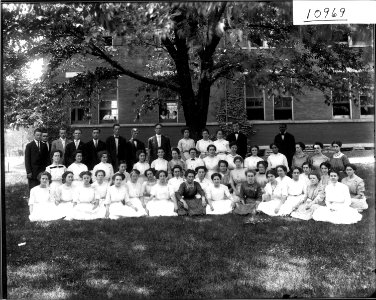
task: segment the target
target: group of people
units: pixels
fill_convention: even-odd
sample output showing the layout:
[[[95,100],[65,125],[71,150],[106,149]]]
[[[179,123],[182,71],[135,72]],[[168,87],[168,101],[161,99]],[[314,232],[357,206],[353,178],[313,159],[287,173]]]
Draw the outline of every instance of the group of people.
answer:
[[[241,132],[238,123],[233,123],[233,132],[224,138],[222,129],[216,131],[216,139],[212,142],[208,128],[202,131],[202,138],[196,142],[192,139],[188,128],[182,129],[182,137],[176,147],[171,148],[169,138],[161,134],[162,125],[158,123],[155,127],[155,135],[147,140],[147,152],[144,143],[137,139],[138,128],[131,129],[132,136],[128,141],[119,135],[120,124],[113,124],[113,134],[104,142],[99,139],[100,129],[92,129],[92,140],[86,143],[80,141],[81,130],[75,129],[73,133],[74,141],[66,140],[66,129],[60,128],[60,138],[49,145],[42,142],[43,130],[35,129],[34,140],[26,146],[25,162],[30,191],[29,205],[31,221],[68,220],[88,220],[102,218],[116,219],[124,217],[196,215],[233,213],[250,216],[245,223],[257,223],[261,213],[273,216],[288,216],[305,220],[325,221],[340,224],[357,223],[362,217],[361,212],[368,208],[365,193],[364,181],[356,175],[356,168],[341,151],[342,142],[332,141],[333,157],[329,158],[322,153],[323,147],[322,142],[314,142],[314,155],[306,155],[304,142],[295,142],[294,136],[287,132],[286,124],[280,124],[280,132],[269,146],[272,152],[266,159],[259,157],[260,148],[254,145],[247,156],[247,136]]]

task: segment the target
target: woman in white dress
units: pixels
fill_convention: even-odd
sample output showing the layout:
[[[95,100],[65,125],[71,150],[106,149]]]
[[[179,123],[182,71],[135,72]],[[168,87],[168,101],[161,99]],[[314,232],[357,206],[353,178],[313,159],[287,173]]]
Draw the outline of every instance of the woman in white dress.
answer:
[[[47,166],[45,171],[51,174],[51,182],[50,186],[49,186],[52,193],[55,193],[56,189],[61,185],[62,185],[62,176],[66,171],[67,170],[65,166],[59,163],[62,156],[62,151],[58,150],[56,150],[52,153],[52,164],[48,166]]]
[[[234,161],[236,168],[230,171],[230,183],[232,187],[234,200],[237,202],[239,201],[241,184],[246,181],[246,177],[245,172],[247,169],[243,167],[243,158],[240,156],[234,157]]]
[[[204,163],[207,170],[206,178],[210,179],[212,174],[218,171],[218,163],[220,159],[216,156],[216,147],[213,145],[209,145],[207,149],[208,155],[203,160]]]
[[[106,174],[104,170],[96,170],[95,174],[96,180],[91,184],[94,189],[96,194],[99,199],[99,206],[102,208],[104,208],[104,204],[106,197],[107,191],[110,185],[108,181],[105,180]]]
[[[257,163],[260,161],[265,161],[260,157],[258,155],[259,151],[259,147],[256,145],[255,145],[251,147],[251,156],[246,157],[244,161],[244,167],[248,169],[249,170],[256,170],[257,168]]]
[[[287,159],[285,155],[280,153],[279,152],[279,148],[277,144],[273,143],[270,144],[270,150],[271,148],[272,152],[268,157],[267,159],[268,165],[268,169],[274,169],[278,166],[280,165],[284,165],[287,169],[287,173],[289,170],[289,168]]]
[[[155,177],[155,170],[150,168],[151,169],[146,170],[144,174],[147,179],[147,180],[143,182],[142,187],[142,194],[144,198],[144,202],[146,203],[149,201],[150,197],[150,193],[153,186],[156,185],[157,181]]]
[[[80,174],[83,172],[88,171],[88,169],[86,165],[82,163],[82,152],[81,150],[77,150],[74,155],[75,159],[75,163],[74,161],[67,169],[69,171],[73,172],[74,176],[74,179],[72,183],[73,188],[77,188],[81,186],[82,186],[82,177],[80,177]]]
[[[150,199],[146,205],[149,212],[149,216],[177,216],[177,213],[175,209],[177,209],[177,203],[172,200],[170,194],[169,188],[167,183],[167,179],[168,173],[162,170],[157,173],[158,183],[151,188],[151,193]]]
[[[140,174],[138,170],[133,169],[130,173],[130,179],[126,184],[129,194],[129,200],[132,204],[133,206],[137,208],[137,211],[140,216],[144,216],[148,214],[148,212],[146,209],[146,204],[145,204],[143,195],[142,190],[142,185],[138,180],[138,178]]]
[[[255,180],[260,186],[262,190],[262,192],[264,192],[264,188],[268,181],[266,174],[267,166],[268,166],[266,161],[259,161],[257,164],[257,171],[255,176]]]
[[[283,184],[281,185],[285,185],[287,189],[287,185],[293,180],[288,176],[287,175],[287,170],[286,166],[282,165],[278,165],[275,169],[276,170],[278,175],[277,182]]]
[[[55,191],[55,202],[59,210],[59,212],[60,210],[64,216],[65,214],[65,220],[71,220],[72,218],[73,202],[73,196],[75,191],[72,186],[73,178],[73,173],[70,171],[66,171],[62,176],[62,182],[63,184],[58,187]]]
[[[195,169],[196,174],[197,174],[195,179],[193,180],[198,183],[199,183],[201,187],[205,194],[206,195],[207,190],[213,183],[211,180],[206,177],[207,172],[207,168],[204,166],[200,166]]]
[[[321,163],[319,168],[320,172],[321,178],[320,182],[324,187],[328,185],[330,182],[329,170],[331,169],[331,166],[329,162],[324,162],[322,163]]]
[[[180,185],[185,181],[182,175],[183,170],[180,165],[176,165],[172,168],[173,176],[172,178],[168,180],[168,185],[171,198],[174,202],[175,203],[177,203],[177,200],[175,194],[179,189]],[[175,209],[176,212],[178,210],[178,206],[176,205],[174,209]]]
[[[353,164],[347,164],[345,167],[345,171],[347,175],[347,177],[343,178],[341,182],[346,185],[348,186],[350,192],[351,200],[351,207],[357,209],[359,213],[368,208],[368,206],[365,195],[365,187],[363,179],[356,175],[355,172],[357,169],[355,165]]]
[[[228,141],[223,138],[223,132],[220,128],[216,133],[216,140],[212,144],[216,146],[216,150],[217,156],[220,160],[226,160],[226,155],[230,152],[229,143]]]
[[[169,174],[169,178],[172,178],[173,176],[173,170],[172,170],[175,165],[178,165],[183,169],[181,170],[185,170],[186,166],[184,161],[183,160],[179,158],[180,152],[181,151],[177,148],[172,148],[171,150],[172,158],[169,162],[168,164],[168,168],[171,172],[171,174]],[[189,156],[189,150],[187,153],[188,153]],[[190,149],[194,149],[196,148],[192,148]]]
[[[228,168],[228,162],[224,160],[220,160],[218,163],[218,168],[219,172],[218,172],[221,176],[221,184],[223,184],[228,187],[228,188],[231,194],[233,192],[230,181],[231,181],[230,172],[230,171]]]
[[[312,171],[312,168],[310,164],[311,163],[305,162],[302,165],[302,174],[300,174],[300,180],[304,180],[307,186],[311,184],[310,183],[309,175]]]
[[[50,221],[60,219],[65,217],[64,212],[59,210],[55,202],[55,197],[52,193],[48,185],[51,178],[50,173],[46,172],[42,172],[38,175],[38,179],[41,183],[30,190],[29,207],[30,212],[29,219],[31,222],[40,221]]]
[[[189,128],[183,128],[181,131],[183,135],[183,138],[178,141],[178,143],[177,147],[180,151],[181,155],[181,157],[184,161],[190,158],[189,153],[189,149],[193,148],[195,147],[195,143],[193,139],[190,138],[190,132]]]
[[[145,151],[141,150],[138,150],[136,153],[136,157],[138,158],[138,162],[134,164],[133,169],[139,170],[140,174],[138,181],[139,180],[142,185],[143,183],[143,182],[147,180],[146,176],[144,175],[146,170],[148,170],[150,167],[149,163],[146,160],[146,155]]]
[[[93,174],[95,174],[97,170],[102,170],[105,172],[105,176],[104,181],[108,182],[111,186],[111,179],[114,174],[114,170],[112,164],[108,163],[108,152],[106,151],[99,151],[97,155],[101,162],[99,164],[95,165],[92,171]],[[96,179],[96,177],[94,177],[93,180],[94,182]]]
[[[262,202],[258,205],[257,210],[271,216],[277,216],[282,203],[286,200],[287,196],[287,188],[285,185],[278,183],[276,179],[277,173],[274,169],[267,171],[267,175],[268,181],[264,189],[265,193],[262,196]]]
[[[208,204],[210,204],[206,206],[206,214],[213,214],[217,215],[230,213],[235,205],[233,198],[228,189],[228,187],[220,183],[221,179],[221,175],[218,173],[214,173],[211,177],[213,184],[209,186],[207,192],[207,196]]]
[[[114,183],[114,185],[110,186],[107,192],[105,203],[106,210],[105,214],[105,218],[115,219],[114,220],[125,217],[139,217],[144,214],[138,210],[138,207],[134,206],[132,202],[129,198],[129,194],[127,186],[122,184],[124,178],[124,174],[114,174],[112,180]]]
[[[226,155],[226,160],[228,163],[228,168],[230,171],[234,169],[235,169],[236,165],[235,167],[234,158],[240,155],[236,153],[238,148],[235,142],[233,142],[229,144],[230,149],[230,153]]]
[[[94,187],[92,187],[90,183],[91,177],[91,172],[85,171],[80,174],[80,176],[82,179],[82,185],[76,188],[75,192],[73,196],[73,207],[72,218],[78,220],[92,220],[104,217],[104,212],[103,208],[99,206],[99,195],[96,194]]]
[[[125,160],[120,160],[119,163],[119,170],[114,174],[120,174],[124,175],[124,180],[123,178],[122,185],[124,185],[125,187],[126,183],[130,180],[130,174],[126,171],[127,167],[127,164]],[[112,177],[113,179],[113,176]]]
[[[199,157],[202,159],[206,157],[208,155],[207,151],[207,147],[211,144],[213,144],[213,141],[209,139],[209,130],[205,128],[205,129],[202,130],[202,139],[196,142],[196,149],[199,151],[200,155]]]
[[[288,193],[286,201],[281,206],[279,211],[279,215],[283,216],[290,215],[292,211],[296,209],[303,200],[305,198],[306,186],[305,182],[303,180],[299,180],[299,176],[302,172],[301,168],[295,166],[292,170],[292,180],[288,183],[287,184],[287,193]]]
[[[330,178],[330,182],[325,188],[325,202],[326,206],[321,206],[316,209],[311,217],[316,221],[321,221],[328,222],[336,224],[351,224],[356,223],[362,219],[362,215],[354,208],[350,207],[351,203],[351,199],[349,189],[345,184],[338,182],[339,176],[339,172],[332,169],[329,173]]]
[[[157,171],[159,171],[163,170],[169,173],[169,170],[168,161],[164,159],[165,152],[163,148],[159,147],[157,151],[158,158],[151,163],[151,168],[153,168]]]

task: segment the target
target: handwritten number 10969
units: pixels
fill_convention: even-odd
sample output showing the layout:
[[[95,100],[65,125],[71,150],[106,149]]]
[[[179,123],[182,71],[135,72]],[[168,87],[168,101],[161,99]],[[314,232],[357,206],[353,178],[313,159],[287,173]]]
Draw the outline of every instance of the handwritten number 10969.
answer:
[[[331,11],[332,10],[328,8],[324,8],[321,12],[321,10],[310,11],[312,10],[310,8],[307,15],[307,19],[311,18],[310,17],[310,15],[312,19],[313,17],[317,19],[322,18],[326,19],[329,15],[329,18],[337,18],[337,17],[341,18],[343,17],[345,12],[345,8],[341,8],[340,7],[339,12],[335,10],[337,9],[335,8]]]

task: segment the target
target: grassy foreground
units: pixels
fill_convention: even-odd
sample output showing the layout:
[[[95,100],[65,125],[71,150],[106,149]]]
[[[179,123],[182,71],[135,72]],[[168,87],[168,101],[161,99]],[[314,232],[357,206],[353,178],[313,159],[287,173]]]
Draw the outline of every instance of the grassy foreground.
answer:
[[[189,218],[168,217],[113,220],[32,223],[28,222],[27,188],[24,183],[9,184],[6,188],[7,272],[8,298],[60,299],[181,298],[254,298],[311,297],[367,297],[375,291],[375,235],[374,174],[373,165],[361,166],[358,175],[365,179],[370,208],[364,213],[361,222],[353,225],[337,225],[312,221],[304,221],[288,218],[270,218],[272,222],[253,225],[243,225],[243,217],[232,215]]]

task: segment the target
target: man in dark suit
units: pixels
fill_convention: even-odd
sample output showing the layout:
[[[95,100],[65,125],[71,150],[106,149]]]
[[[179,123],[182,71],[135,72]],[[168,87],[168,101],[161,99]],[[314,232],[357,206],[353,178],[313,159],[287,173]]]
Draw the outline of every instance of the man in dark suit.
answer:
[[[292,162],[292,158],[295,152],[295,139],[293,135],[287,132],[287,125],[285,124],[280,124],[279,129],[280,129],[280,133],[275,136],[274,141],[278,146],[279,148],[279,152],[285,155],[287,159],[289,166],[291,166]]]
[[[233,142],[235,142],[238,148],[237,153],[238,154],[243,157],[243,160],[246,156],[247,152],[247,136],[240,131],[240,127],[238,122],[233,122],[232,124],[233,128],[233,132],[226,137],[226,140],[229,141],[230,145]]]
[[[39,185],[39,181],[38,181],[37,177],[40,172],[45,171],[45,163],[48,156],[47,148],[45,144],[41,142],[42,131],[39,129],[34,129],[34,140],[26,145],[25,154],[25,167],[27,175],[28,180],[28,184],[29,190],[38,185]]]
[[[117,172],[119,168],[119,162],[122,160],[126,161],[127,165],[127,171],[129,171],[133,168],[132,161],[132,155],[129,142],[127,143],[126,139],[119,135],[120,128],[120,124],[117,123],[113,125],[113,135],[106,139],[106,147],[107,151],[110,155],[111,163],[114,169],[114,172]]]
[[[86,155],[84,147],[84,143],[80,140],[81,134],[81,129],[76,129],[74,130],[73,135],[73,141],[67,144],[65,148],[64,158],[66,165],[66,167],[68,167],[75,161],[75,157],[74,156],[76,151],[79,150],[83,151],[83,162],[85,162],[85,157]]]
[[[60,164],[66,165],[64,158],[65,150],[66,145],[71,142],[73,141],[71,140],[66,138],[66,129],[62,127],[62,128],[59,129],[59,139],[53,141],[51,147],[51,152],[58,150],[62,151],[63,154],[61,158],[60,159]]]
[[[131,137],[129,141],[132,152],[132,162],[133,164],[137,162],[138,161],[138,157],[136,155],[137,151],[142,150],[145,152],[145,144],[141,141],[136,138],[137,137],[139,132],[137,128],[132,128],[131,133]]]
[[[50,157],[52,147],[50,142],[49,141],[48,130],[46,129],[42,129],[42,133],[41,142],[45,144],[47,148],[48,156],[46,159],[45,163],[45,167],[49,166],[51,163],[51,155]]]
[[[93,139],[86,143],[84,147],[86,156],[85,160],[85,164],[86,164],[89,170],[93,170],[94,166],[99,163],[100,163],[100,161],[97,154],[101,151],[105,151],[106,149],[106,145],[104,141],[99,140],[100,129],[98,128],[93,128],[92,131],[92,135]]]
[[[169,161],[172,159],[172,158],[170,142],[169,138],[161,134],[162,129],[162,125],[158,122],[155,126],[155,130],[156,134],[148,139],[149,164],[150,162],[150,165],[152,161],[158,158],[157,154],[158,150],[159,147],[163,148],[165,152],[165,157],[163,158]]]

